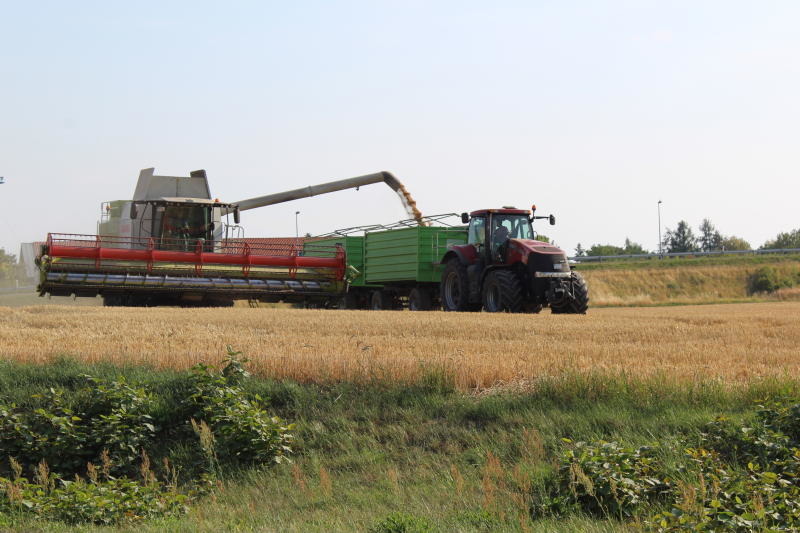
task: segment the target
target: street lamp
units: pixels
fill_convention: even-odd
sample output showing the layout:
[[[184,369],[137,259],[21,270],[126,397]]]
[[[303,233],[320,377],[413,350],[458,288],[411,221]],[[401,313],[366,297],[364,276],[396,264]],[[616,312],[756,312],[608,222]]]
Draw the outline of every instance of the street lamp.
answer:
[[[658,202],[658,237],[659,257],[663,257],[662,241],[661,234],[661,206],[662,202],[660,199]]]
[[[298,220],[298,216],[300,213],[300,211],[296,211],[295,213],[295,217],[296,235],[296,240],[299,239]]]
[[[0,177],[0,184],[4,184],[5,182],[5,178],[1,176]]]

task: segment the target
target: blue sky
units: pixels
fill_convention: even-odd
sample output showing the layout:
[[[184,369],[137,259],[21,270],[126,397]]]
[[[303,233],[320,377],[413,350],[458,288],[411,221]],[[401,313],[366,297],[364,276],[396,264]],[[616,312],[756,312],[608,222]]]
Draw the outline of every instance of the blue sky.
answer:
[[[779,232],[800,227],[797,212],[800,158],[800,5],[796,2],[650,1],[599,2],[101,2],[0,2],[0,173],[8,182],[0,187],[0,246],[15,254],[20,242],[43,239],[47,232],[93,233],[101,201],[130,198],[139,169],[154,166],[159,174],[186,175],[194,168],[208,169],[213,194],[227,201],[388,169],[404,181],[425,214],[536,203],[542,213],[555,213],[558,225],[540,228],[571,253],[577,243],[622,243],[627,236],[653,250],[657,245],[657,200],[663,200],[663,227],[674,227],[683,218],[695,227],[707,216],[725,234],[741,235],[756,247]],[[300,231],[316,234],[337,228],[404,218],[404,210],[388,188],[370,187],[243,213],[248,236],[294,235],[294,211],[300,210]]]

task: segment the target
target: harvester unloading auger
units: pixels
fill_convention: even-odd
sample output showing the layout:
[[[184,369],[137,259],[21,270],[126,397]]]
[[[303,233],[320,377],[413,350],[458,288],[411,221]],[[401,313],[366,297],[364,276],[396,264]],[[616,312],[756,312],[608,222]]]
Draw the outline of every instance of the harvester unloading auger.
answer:
[[[212,199],[205,170],[192,171],[189,177],[157,176],[151,168],[141,170],[133,200],[107,203],[96,235],[49,234],[39,261],[41,280],[38,289],[39,294],[87,296],[103,295],[105,305],[232,305],[233,300],[275,298],[290,300],[325,297],[347,291],[345,250],[339,245],[328,246],[289,240],[265,240],[250,242],[230,234],[233,225],[223,224],[223,218],[232,213],[236,225],[241,211],[383,182],[399,195],[407,212],[421,225],[425,223],[413,199],[399,180],[388,172],[381,172],[228,203]]]

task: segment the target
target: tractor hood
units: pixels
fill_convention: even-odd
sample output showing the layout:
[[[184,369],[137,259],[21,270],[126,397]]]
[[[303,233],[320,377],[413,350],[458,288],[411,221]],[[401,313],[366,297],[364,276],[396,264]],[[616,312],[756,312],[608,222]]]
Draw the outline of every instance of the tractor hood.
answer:
[[[540,254],[565,255],[565,252],[561,249],[549,243],[535,240],[511,238],[513,239],[509,239],[509,247],[515,248],[524,256],[526,256],[533,252]]]

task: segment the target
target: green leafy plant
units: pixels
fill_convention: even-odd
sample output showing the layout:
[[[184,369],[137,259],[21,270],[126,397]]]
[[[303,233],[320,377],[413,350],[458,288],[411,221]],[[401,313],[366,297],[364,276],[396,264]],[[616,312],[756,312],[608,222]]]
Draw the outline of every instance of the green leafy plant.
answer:
[[[83,522],[104,524],[182,513],[188,496],[177,493],[178,470],[165,458],[163,472],[170,482],[159,482],[149,468],[148,450],[188,452],[181,456],[188,468],[192,497],[209,492],[222,471],[220,461],[253,464],[270,464],[283,461],[290,452],[292,426],[267,413],[259,396],[249,394],[239,385],[250,376],[245,367],[247,360],[229,346],[221,372],[202,364],[194,367],[173,399],[172,413],[159,419],[165,427],[185,419],[176,429],[169,427],[159,434],[168,441],[182,444],[171,449],[155,439],[159,430],[154,423],[155,399],[148,390],[130,385],[122,378],[107,382],[83,375],[84,385],[66,395],[65,391],[53,389],[32,398],[33,407],[21,407],[15,404],[0,403],[0,456],[10,457],[9,468],[0,468],[0,497],[0,512],[29,512],[41,517],[74,523]],[[185,445],[186,436],[196,435],[195,444]],[[31,483],[23,473],[33,474],[35,478]],[[132,479],[138,471],[142,481]]]
[[[242,365],[246,360],[238,359],[239,352],[234,352],[229,348],[226,365],[220,373],[208,365],[198,364],[192,368],[192,392],[187,400],[192,420],[205,423],[213,436],[216,456],[243,463],[277,463],[283,461],[291,451],[292,436],[290,432],[294,427],[277,417],[270,416],[263,407],[263,399],[257,395],[250,399],[242,387],[235,384],[248,376]]]
[[[122,377],[107,384],[85,375],[86,385],[77,392],[77,402],[81,407],[68,407],[64,401],[64,392],[50,388],[46,393],[33,398],[40,401],[41,406],[33,409],[24,409],[12,404],[0,404],[0,455],[16,457],[27,470],[44,461],[55,471],[65,476],[83,472],[88,461],[98,463],[104,450],[110,455],[117,473],[123,473],[153,438],[156,430],[149,413],[153,408],[152,396],[141,388],[130,387]]]
[[[658,531],[719,531],[738,532],[767,531],[797,531],[800,526],[800,488],[797,483],[798,456],[796,451],[792,468],[782,472],[763,471],[758,465],[750,463],[744,472],[734,470],[722,463],[717,452],[703,449],[688,449],[687,456],[694,465],[692,470],[697,479],[677,484],[672,509],[658,513],[648,522],[651,528]]]
[[[58,520],[70,523],[88,523],[109,525],[125,521],[135,521],[149,518],[178,515],[186,512],[187,495],[179,494],[173,486],[167,486],[158,482],[147,467],[142,468],[143,478],[141,482],[126,478],[116,478],[110,475],[108,457],[104,456],[106,462],[100,471],[89,462],[87,480],[77,476],[72,480],[59,479],[50,473],[44,460],[38,465],[34,483],[21,475],[21,466],[12,459],[11,466],[14,473],[13,479],[0,478],[0,513],[25,513],[51,520]]]
[[[656,500],[669,492],[670,481],[661,474],[662,467],[651,447],[629,448],[614,442],[599,441],[595,443],[574,442],[564,439],[568,447],[562,454],[557,473],[551,481],[551,489],[546,501],[539,508],[543,511],[559,515],[579,510],[596,516],[624,518],[633,516],[641,503]]]
[[[791,399],[774,399],[760,404],[754,418],[745,426],[738,427],[726,418],[719,418],[707,425],[701,439],[704,448],[691,448],[686,451],[687,463],[684,469],[689,480],[675,485],[672,509],[656,514],[650,522],[652,528],[659,531],[795,531],[800,529],[800,429],[800,404]]]

